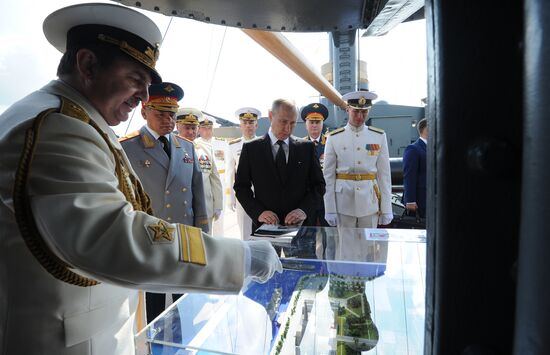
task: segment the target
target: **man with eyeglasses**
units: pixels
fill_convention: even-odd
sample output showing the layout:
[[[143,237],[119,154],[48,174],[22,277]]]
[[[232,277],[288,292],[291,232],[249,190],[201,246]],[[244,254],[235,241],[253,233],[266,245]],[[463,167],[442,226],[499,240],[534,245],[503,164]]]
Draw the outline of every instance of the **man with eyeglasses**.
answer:
[[[372,102],[378,95],[365,90],[346,93],[342,98],[347,101],[348,106],[347,110],[349,119],[348,124],[344,127],[334,130],[330,133],[325,146],[325,157],[323,173],[326,183],[326,192],[324,196],[325,208],[325,220],[332,226],[359,228],[375,228],[379,225],[385,225],[390,224],[393,218],[391,199],[391,177],[387,139],[384,131],[378,128],[365,125]]]

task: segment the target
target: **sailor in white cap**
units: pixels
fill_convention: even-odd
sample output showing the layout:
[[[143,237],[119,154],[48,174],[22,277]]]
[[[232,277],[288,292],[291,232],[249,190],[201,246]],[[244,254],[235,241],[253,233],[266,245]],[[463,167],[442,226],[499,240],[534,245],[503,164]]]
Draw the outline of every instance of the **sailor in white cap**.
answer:
[[[2,154],[2,170],[0,174],[0,276],[0,354],[26,354],[101,355],[135,354],[135,321],[139,288],[151,291],[186,290],[217,292],[238,292],[248,276],[264,281],[282,267],[270,243],[246,243],[233,239],[215,239],[201,232],[199,228],[169,222],[153,217],[150,202],[111,127],[128,119],[129,114],[140,102],[148,100],[148,85],[162,81],[155,69],[161,34],[154,22],[139,12],[114,4],[81,4],[57,10],[44,21],[44,31],[48,40],[64,53],[58,69],[58,79],[11,106],[0,117],[0,150]]]
[[[224,202],[223,185],[225,181],[225,152],[227,148],[227,142],[224,138],[214,136],[214,118],[211,116],[203,112],[203,118],[199,123],[199,127],[198,138],[194,141],[197,143],[204,143],[205,146],[211,146],[211,155],[221,182],[222,186],[219,197],[219,204],[217,196],[216,199],[214,211],[214,220],[212,223],[211,234],[215,236],[223,235],[224,231],[224,213],[222,213]]]
[[[235,111],[235,117],[239,120],[242,137],[230,141],[228,147],[226,154],[225,183],[225,190],[228,206],[232,211],[236,211],[237,215],[237,220],[242,240],[248,240],[252,233],[252,221],[236,198],[233,187],[236,173],[243,144],[258,137],[255,135],[258,125],[258,120],[261,116],[260,110],[252,107],[243,107]]]
[[[204,202],[206,206],[206,211],[209,233],[211,233],[213,220],[218,219],[221,213],[223,205],[223,193],[221,180],[213,156],[212,146],[204,141],[197,138],[197,129],[202,124],[209,124],[209,120],[207,120],[200,110],[193,108],[179,108],[177,115],[177,128],[180,136],[193,143],[202,177],[204,192]]]
[[[347,93],[342,97],[348,104],[348,124],[344,127],[334,130],[330,133],[325,146],[325,157],[323,174],[326,182],[326,192],[324,196],[325,208],[325,219],[329,224],[344,227],[373,228],[391,223],[393,218],[391,200],[391,178],[387,140],[384,131],[378,128],[365,125],[373,100],[377,98],[376,94],[363,90]]]

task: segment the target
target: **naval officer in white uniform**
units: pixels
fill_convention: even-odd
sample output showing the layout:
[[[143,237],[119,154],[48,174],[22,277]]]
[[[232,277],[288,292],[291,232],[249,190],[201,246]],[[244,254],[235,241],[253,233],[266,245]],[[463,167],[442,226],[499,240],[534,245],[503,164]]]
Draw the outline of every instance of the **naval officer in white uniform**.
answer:
[[[262,113],[258,109],[251,107],[244,107],[237,110],[235,113],[236,118],[239,119],[242,136],[229,142],[228,149],[226,153],[226,167],[225,171],[226,179],[226,190],[227,204],[229,208],[237,213],[237,220],[242,240],[248,240],[252,233],[252,221],[236,198],[233,187],[243,144],[256,138],[255,134],[258,126],[258,120]]]
[[[211,144],[197,138],[197,130],[200,125],[209,124],[200,110],[193,108],[179,108],[177,115],[177,128],[180,136],[193,143],[200,170],[202,174],[202,183],[204,191],[204,202],[206,206],[206,211],[208,226],[208,233],[212,233],[212,224],[214,220],[218,219],[221,213],[223,205],[223,197],[222,184],[214,158]]]
[[[349,120],[346,126],[332,131],[329,135],[325,148],[325,157],[323,173],[326,183],[326,192],[324,196],[325,210],[325,218],[329,225],[343,227],[374,228],[391,223],[393,217],[391,201],[391,178],[388,147],[386,135],[382,129],[365,125],[373,100],[377,98],[376,94],[363,90],[346,94],[342,97],[349,104],[347,109]]]
[[[262,244],[210,237],[195,227],[164,221],[151,215],[150,202],[111,127],[127,120],[130,112],[142,101],[148,101],[148,85],[162,81],[155,69],[161,34],[154,22],[139,12],[114,4],[80,4],[56,11],[46,18],[43,27],[47,40],[63,53],[57,73],[59,78],[12,105],[0,117],[0,268],[0,354],[112,355],[135,354],[134,334],[139,289],[166,291],[239,292],[247,275],[266,281],[275,270],[280,270],[280,263],[270,243]]]

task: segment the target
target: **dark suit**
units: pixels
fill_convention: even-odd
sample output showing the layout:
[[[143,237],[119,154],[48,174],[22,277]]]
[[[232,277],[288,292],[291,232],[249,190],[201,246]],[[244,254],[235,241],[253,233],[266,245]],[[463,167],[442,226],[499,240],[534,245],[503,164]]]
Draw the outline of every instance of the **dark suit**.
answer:
[[[320,163],[321,168],[323,167],[324,157],[324,152],[325,146],[323,136],[322,134],[319,138],[319,141],[314,142],[315,148],[316,156]],[[317,215],[316,220],[316,225],[328,227],[330,225],[326,221],[324,217],[325,214],[324,203],[322,200],[318,207]],[[309,141],[312,141],[309,135],[303,138]]]
[[[268,134],[262,137],[243,144],[234,186],[236,197],[252,220],[255,229],[261,224],[257,219],[263,211],[270,210],[277,214],[282,225],[287,214],[293,210],[299,208],[305,212],[307,217],[302,225],[315,225],[316,214],[319,204],[322,204],[322,197],[325,191],[325,183],[319,162],[315,154],[315,148],[312,142],[290,137],[286,179],[281,179],[275,165],[270,139]]]
[[[403,172],[404,186],[403,203],[416,202],[421,217],[425,217],[426,203],[426,144],[419,138],[418,140],[406,148],[403,157]]]

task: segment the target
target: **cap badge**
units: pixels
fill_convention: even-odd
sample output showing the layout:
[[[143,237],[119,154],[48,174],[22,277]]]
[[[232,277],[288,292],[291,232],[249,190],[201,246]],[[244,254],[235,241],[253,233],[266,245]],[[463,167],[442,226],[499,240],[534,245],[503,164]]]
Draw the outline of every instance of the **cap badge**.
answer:
[[[255,117],[252,113],[248,112],[247,112],[243,114],[242,117],[243,118],[247,119],[251,119]]]
[[[362,106],[366,104],[367,100],[363,97],[362,97],[358,100],[358,104]]]
[[[314,108],[316,109],[320,107],[319,106],[318,104],[314,104],[313,107]]]
[[[166,91],[170,93],[171,92],[176,90],[170,85],[167,85],[164,89]]]

